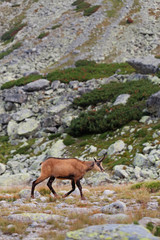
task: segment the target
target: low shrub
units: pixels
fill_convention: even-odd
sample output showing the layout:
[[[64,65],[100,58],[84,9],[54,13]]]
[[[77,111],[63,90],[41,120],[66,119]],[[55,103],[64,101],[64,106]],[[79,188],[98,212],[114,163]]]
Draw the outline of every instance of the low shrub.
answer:
[[[24,27],[27,25],[25,24],[16,24],[16,26],[15,26],[6,32],[1,36],[1,41],[5,41],[13,39],[11,40],[13,40],[15,35]]]
[[[141,129],[135,133],[135,138],[142,138],[146,136],[148,132],[147,133],[147,129]]]
[[[52,140],[56,138],[61,136],[61,134],[59,133],[55,133],[57,134],[52,134],[47,137],[49,138],[47,139]]]
[[[43,39],[45,37],[49,35],[49,32],[44,32],[40,33],[38,37],[39,39]]]
[[[11,47],[5,51],[2,51],[0,54],[0,59],[1,59],[8,55],[16,49],[18,49],[22,44],[19,42],[18,42]]]
[[[88,7],[88,8],[84,10],[84,14],[83,15],[85,16],[89,16],[96,12],[100,7],[100,5],[96,5],[94,6]]]
[[[96,62],[94,61],[92,61],[85,59],[81,60],[79,60],[75,62],[75,66],[77,67],[88,66],[95,66],[96,64]]]
[[[0,136],[0,143],[7,142],[9,141],[9,136]]]

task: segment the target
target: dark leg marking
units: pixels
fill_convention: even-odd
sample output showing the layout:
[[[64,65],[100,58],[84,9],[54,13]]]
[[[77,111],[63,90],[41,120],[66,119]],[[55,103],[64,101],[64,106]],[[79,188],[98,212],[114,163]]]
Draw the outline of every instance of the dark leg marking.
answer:
[[[50,176],[48,183],[47,181],[47,185],[50,190],[54,195],[56,197],[58,197],[57,193],[55,191],[52,186],[52,184],[55,179],[56,178],[52,176],[51,178]]]
[[[72,189],[67,193],[62,197],[64,198],[71,194],[75,189],[75,181],[73,180],[71,181],[72,187]]]
[[[85,200],[85,198],[82,192],[82,187],[79,179],[78,181],[77,179],[76,184],[80,192],[81,198],[83,200]]]
[[[31,196],[31,198],[34,198],[34,192],[36,185],[40,183],[46,179],[47,178],[49,177],[40,177],[32,183]]]

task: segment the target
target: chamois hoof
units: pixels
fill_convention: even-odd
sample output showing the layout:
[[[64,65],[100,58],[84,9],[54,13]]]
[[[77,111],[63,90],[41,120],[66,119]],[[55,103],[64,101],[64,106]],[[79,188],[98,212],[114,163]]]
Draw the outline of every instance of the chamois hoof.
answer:
[[[62,196],[62,198],[66,198],[68,196],[66,194]]]
[[[83,196],[82,198],[81,196],[81,200],[85,200],[87,199]]]

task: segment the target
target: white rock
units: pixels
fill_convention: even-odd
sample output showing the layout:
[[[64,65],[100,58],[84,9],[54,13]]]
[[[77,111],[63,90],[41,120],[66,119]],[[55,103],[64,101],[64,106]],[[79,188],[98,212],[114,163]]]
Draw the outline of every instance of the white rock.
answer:
[[[122,94],[118,96],[113,104],[113,106],[121,104],[125,105],[126,104],[128,99],[130,96],[130,94]]]
[[[111,155],[119,153],[125,149],[125,143],[121,140],[116,141],[114,144],[113,144],[109,146],[108,151],[107,150],[108,155]]]

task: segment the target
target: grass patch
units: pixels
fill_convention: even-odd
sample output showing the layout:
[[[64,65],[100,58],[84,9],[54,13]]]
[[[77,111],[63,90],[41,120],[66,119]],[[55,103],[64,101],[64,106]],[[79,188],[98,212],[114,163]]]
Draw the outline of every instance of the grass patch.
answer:
[[[71,145],[75,143],[75,139],[72,137],[68,135],[64,138],[63,143],[67,146]]]
[[[9,140],[9,136],[0,136],[0,143],[8,142]]]
[[[1,41],[13,40],[15,35],[22,29],[26,26],[26,24],[22,24],[21,23],[17,24],[12,28],[6,32],[1,36]]]
[[[131,189],[133,190],[143,188],[141,187],[145,187],[148,191],[154,193],[152,192],[156,192],[160,190],[160,181],[156,180],[158,181],[153,181],[145,182],[137,183],[133,185],[132,185]]]
[[[13,45],[13,46],[9,48],[5,51],[2,51],[0,54],[0,59],[1,59],[8,55],[16,49],[19,49],[17,48],[21,47],[22,44],[19,42],[17,42],[17,43]]]
[[[55,133],[57,134],[50,134],[48,137],[49,140],[52,140],[61,136],[61,134],[59,133]]]
[[[77,5],[75,10],[78,12],[80,11],[84,11],[85,10],[91,6],[91,4],[87,2],[81,2],[81,3]]]

